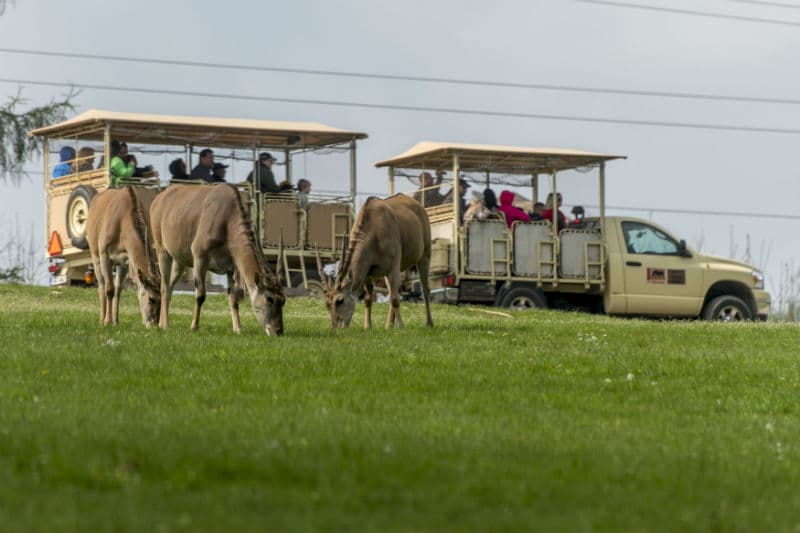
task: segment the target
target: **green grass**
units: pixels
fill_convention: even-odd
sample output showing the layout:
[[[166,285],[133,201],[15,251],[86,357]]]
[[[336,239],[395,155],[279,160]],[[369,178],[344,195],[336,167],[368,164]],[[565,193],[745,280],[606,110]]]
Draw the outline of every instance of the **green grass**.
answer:
[[[433,306],[435,329],[424,330],[422,306],[403,304],[404,331],[385,331],[386,305],[376,305],[374,330],[360,329],[363,307],[357,307],[353,328],[333,333],[321,301],[291,298],[285,309],[286,336],[271,339],[260,332],[247,302],[242,305],[243,334],[233,334],[225,297],[208,298],[198,333],[189,332],[193,297],[176,296],[170,332],[143,329],[133,291],[126,291],[119,328],[99,326],[95,290],[0,287],[0,532],[116,531],[120,532],[223,531],[340,532],[347,531],[541,531],[545,532],[694,531],[796,531],[800,525],[800,350],[797,327],[789,324],[720,324],[627,320],[557,312],[517,313],[508,318],[466,308]]]

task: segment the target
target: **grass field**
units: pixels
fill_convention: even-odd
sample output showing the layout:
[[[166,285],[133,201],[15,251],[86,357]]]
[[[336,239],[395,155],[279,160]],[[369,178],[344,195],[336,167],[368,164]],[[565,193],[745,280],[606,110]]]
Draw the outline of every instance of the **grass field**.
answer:
[[[199,332],[189,332],[193,297],[177,296],[170,332],[143,329],[132,290],[125,295],[119,328],[99,327],[95,290],[0,286],[0,532],[169,532],[173,531],[388,532],[425,531],[661,532],[796,531],[800,528],[800,349],[797,326],[777,323],[736,325],[629,320],[556,312],[517,313],[507,318],[472,308],[433,306],[435,329],[424,330],[422,306],[403,305],[406,330],[331,331],[321,301],[291,298],[285,309],[286,336],[268,339],[259,329],[247,302],[243,305],[243,334],[233,335],[225,297],[208,297]],[[388,308],[377,305],[375,321],[382,326]]]

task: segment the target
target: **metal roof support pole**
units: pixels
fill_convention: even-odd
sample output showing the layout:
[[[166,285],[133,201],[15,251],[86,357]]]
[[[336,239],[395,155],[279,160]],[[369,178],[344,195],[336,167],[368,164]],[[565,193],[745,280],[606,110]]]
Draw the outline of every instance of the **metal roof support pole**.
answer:
[[[538,195],[539,191],[538,180],[538,173],[533,173],[531,176],[531,182],[532,192],[531,196],[532,200],[532,210],[534,205],[538,202]]]
[[[486,187],[484,188],[490,188],[490,172],[488,169],[486,172]]]
[[[454,211],[453,238],[452,242],[454,247],[457,247],[459,237],[460,221],[459,215],[460,189],[460,162],[458,153],[453,153],[453,207]],[[461,272],[461,265],[457,265],[456,271]]]
[[[193,145],[187,143],[185,146],[186,168],[187,174],[190,174],[192,169],[193,169],[192,162],[193,149]]]
[[[285,169],[286,179],[290,184],[293,183],[292,176],[293,172],[292,165],[292,159],[290,150],[288,148],[284,150],[285,162],[286,171]]]
[[[552,196],[551,205],[546,206],[546,208],[552,209],[552,223],[554,235],[557,235],[558,231],[558,213],[559,213],[557,197],[557,173],[554,168],[552,171]]]
[[[599,164],[599,201],[600,219],[600,223],[601,231],[604,232],[605,230],[605,163],[604,161]]]
[[[110,152],[111,146],[111,129],[110,124],[106,123],[105,125],[103,137],[104,149],[104,169],[106,176],[107,186],[111,186],[111,175],[110,171],[111,161],[111,156]]]
[[[389,181],[389,195],[391,196],[395,194],[394,171],[394,167],[390,166],[388,167]]]
[[[356,205],[357,169],[356,168],[356,143],[355,139],[350,141],[350,181],[351,199],[354,211],[356,207]]]
[[[50,142],[49,138],[45,136],[43,142],[44,178],[43,183],[45,191],[45,198],[49,201],[46,201],[46,215],[45,219],[46,231],[46,237],[45,242],[49,248],[50,236],[50,203],[48,194],[49,194],[50,170],[50,165],[49,161],[50,153]]]

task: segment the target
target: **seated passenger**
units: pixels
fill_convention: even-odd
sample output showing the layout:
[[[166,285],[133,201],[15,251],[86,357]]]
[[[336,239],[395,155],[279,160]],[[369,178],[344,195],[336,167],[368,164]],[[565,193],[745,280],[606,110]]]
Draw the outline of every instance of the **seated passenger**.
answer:
[[[466,212],[467,203],[464,197],[471,186],[463,176],[459,181],[459,195],[457,207],[458,207],[458,213],[459,223],[463,225],[465,210]],[[449,205],[453,203],[454,199],[454,189],[451,189],[445,196],[442,202],[442,205]]]
[[[77,159],[75,167],[77,172],[82,172],[89,171],[93,170],[94,164],[94,158],[95,152],[93,148],[89,147],[83,147],[78,150]]]
[[[483,203],[487,210],[491,213],[499,213],[497,198],[495,192],[490,188],[486,188],[483,193]]]
[[[308,197],[311,191],[311,182],[306,179],[300,179],[297,186],[298,196],[298,204],[301,209],[306,209],[308,206],[309,199]]]
[[[212,183],[222,183],[226,182],[225,178],[226,170],[224,170],[230,166],[220,163],[214,163],[213,169],[213,173],[209,182]]]
[[[280,193],[290,192],[294,190],[293,186],[289,180],[284,180],[278,185]]]
[[[132,177],[136,169],[135,162],[129,159],[127,162],[122,158],[127,156],[127,146],[123,152],[122,144],[117,140],[112,140],[110,146],[110,187],[115,188],[120,188],[123,184],[123,180]]]
[[[562,197],[561,193],[557,193],[556,201],[558,206],[554,206],[554,202],[553,193],[549,193],[546,202],[547,208],[543,210],[541,214],[543,219],[552,222],[555,210],[557,213],[557,226],[559,231],[565,228],[568,224],[567,218],[559,208],[562,204]]]
[[[170,163],[169,167],[168,167],[171,175],[170,178],[172,180],[188,180],[191,178],[187,173],[186,168],[186,164],[182,158],[177,158]]]
[[[499,211],[505,215],[506,224],[510,229],[514,221],[518,220],[523,221],[530,221],[530,216],[521,209],[513,205],[515,194],[508,190],[503,190],[500,195],[500,202]]]
[[[545,204],[541,202],[535,202],[533,207],[533,211],[529,214],[532,221],[533,220],[543,220],[542,212],[543,212],[545,208]]]
[[[464,216],[464,221],[467,222],[474,219],[477,220],[486,220],[491,214],[484,204],[484,197],[481,193],[477,192],[473,192],[473,196]]]
[[[60,149],[59,155],[60,157],[60,163],[54,167],[52,178],[57,178],[69,175],[73,173],[72,162],[75,158],[76,153],[73,147],[65,146]]]
[[[199,154],[199,160],[197,165],[195,166],[190,175],[190,179],[197,180],[201,180],[206,182],[210,182],[213,174],[214,154],[212,150],[207,148],[202,150]]]
[[[423,172],[420,176],[420,188],[414,193],[413,198],[424,206],[427,207],[442,205],[444,198],[439,189],[444,173],[440,171],[437,174],[435,181],[429,172]]]

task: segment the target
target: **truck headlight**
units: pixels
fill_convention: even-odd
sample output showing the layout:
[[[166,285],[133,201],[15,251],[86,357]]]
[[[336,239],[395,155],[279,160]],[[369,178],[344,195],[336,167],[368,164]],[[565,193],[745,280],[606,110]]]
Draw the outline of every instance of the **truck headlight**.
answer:
[[[752,274],[752,279],[754,284],[754,288],[759,289],[764,289],[764,275],[760,272],[756,271],[752,271],[751,276]]]

